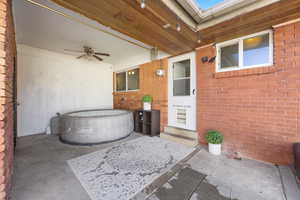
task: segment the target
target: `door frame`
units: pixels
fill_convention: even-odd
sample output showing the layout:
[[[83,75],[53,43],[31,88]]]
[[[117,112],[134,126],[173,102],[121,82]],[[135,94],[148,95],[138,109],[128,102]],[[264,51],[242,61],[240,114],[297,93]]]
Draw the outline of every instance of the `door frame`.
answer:
[[[168,115],[168,126],[190,130],[196,131],[197,127],[196,122],[198,121],[196,120],[197,114],[197,96],[196,91],[197,93],[196,84],[196,55],[195,51],[187,53],[175,57],[169,58],[168,63]],[[173,107],[172,99],[174,98],[173,93],[173,63],[176,62],[186,60],[190,59],[191,66],[190,69],[190,76],[191,80],[190,85],[190,94],[189,98],[193,100],[191,102],[192,112],[191,110],[192,117],[190,117],[190,121],[186,123],[191,123],[191,124],[188,128],[180,126],[176,126],[172,121],[172,114],[171,109],[175,109]],[[180,97],[180,96],[176,98],[185,98],[188,96],[184,96]]]

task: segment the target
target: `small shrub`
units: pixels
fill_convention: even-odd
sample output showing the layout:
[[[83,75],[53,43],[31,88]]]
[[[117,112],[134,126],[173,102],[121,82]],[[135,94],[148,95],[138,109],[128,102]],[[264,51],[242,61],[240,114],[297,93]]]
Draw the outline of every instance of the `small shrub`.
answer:
[[[223,142],[223,138],[224,138],[222,134],[219,132],[215,130],[212,130],[208,131],[205,137],[208,143],[215,144],[221,144]]]
[[[142,101],[145,102],[152,102],[153,98],[152,100],[152,96],[148,95],[144,95],[146,96],[143,96]]]

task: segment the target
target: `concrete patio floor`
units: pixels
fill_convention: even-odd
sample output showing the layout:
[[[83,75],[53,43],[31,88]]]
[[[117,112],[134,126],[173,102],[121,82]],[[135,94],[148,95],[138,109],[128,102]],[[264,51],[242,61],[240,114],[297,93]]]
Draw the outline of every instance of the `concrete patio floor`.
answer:
[[[275,165],[244,159],[242,161],[229,159],[224,156],[211,156],[203,147],[199,152],[192,156],[176,174],[164,183],[151,195],[146,199],[153,200],[217,200],[221,199],[256,200],[285,200],[286,198],[283,191],[281,178],[279,170]],[[13,179],[13,183],[12,200],[65,200],[69,199],[76,200],[89,200],[90,198],[71,170],[66,161],[70,159],[136,138],[141,135],[134,133],[126,139],[116,142],[86,147],[63,144],[59,141],[57,136],[49,135],[39,135],[23,137],[18,139],[17,147],[15,157],[15,169]]]

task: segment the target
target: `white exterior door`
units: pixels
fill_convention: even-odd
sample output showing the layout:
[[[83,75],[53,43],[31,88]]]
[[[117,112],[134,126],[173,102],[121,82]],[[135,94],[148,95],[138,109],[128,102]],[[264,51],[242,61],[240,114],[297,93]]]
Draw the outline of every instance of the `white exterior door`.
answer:
[[[191,52],[193,53],[189,53],[175,57],[169,59],[169,66],[168,97],[168,125],[171,126],[191,130],[196,130],[196,79],[195,52]]]

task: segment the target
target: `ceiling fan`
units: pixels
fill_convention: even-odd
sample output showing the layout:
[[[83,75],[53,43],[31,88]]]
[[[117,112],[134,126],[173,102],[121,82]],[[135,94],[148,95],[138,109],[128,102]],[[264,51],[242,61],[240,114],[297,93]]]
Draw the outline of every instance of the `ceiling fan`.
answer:
[[[87,58],[91,58],[91,57],[95,58],[100,61],[102,61],[104,60],[100,57],[98,56],[110,56],[110,54],[106,53],[95,52],[94,49],[88,46],[83,46],[83,51],[75,50],[73,50],[65,49],[65,51],[80,53],[84,53],[83,54],[75,58],[78,58],[76,59]]]

